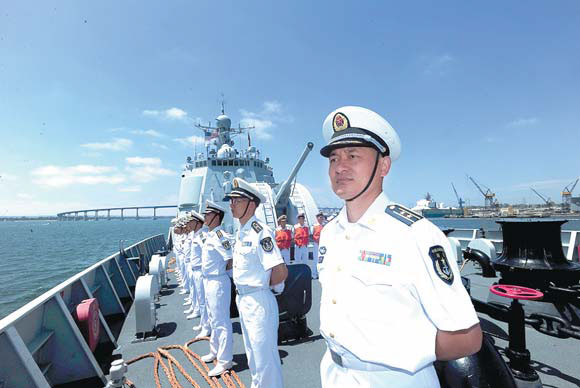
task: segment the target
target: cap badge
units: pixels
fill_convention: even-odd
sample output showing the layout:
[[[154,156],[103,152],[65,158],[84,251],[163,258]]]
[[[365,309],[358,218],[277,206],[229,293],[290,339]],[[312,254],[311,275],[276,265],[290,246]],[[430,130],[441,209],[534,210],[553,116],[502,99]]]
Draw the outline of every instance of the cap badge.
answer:
[[[238,188],[239,187],[239,183],[238,183],[237,179],[234,179],[233,182],[233,186],[234,188]]]
[[[339,112],[337,112],[334,117],[333,120],[333,130],[336,132],[341,131],[351,126],[350,125],[348,118],[343,114]]]

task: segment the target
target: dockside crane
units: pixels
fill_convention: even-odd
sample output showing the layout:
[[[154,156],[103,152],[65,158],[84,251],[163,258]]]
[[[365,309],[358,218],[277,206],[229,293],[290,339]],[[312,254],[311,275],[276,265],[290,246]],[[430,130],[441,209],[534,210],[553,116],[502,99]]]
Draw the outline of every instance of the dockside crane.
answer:
[[[495,193],[494,193],[487,187],[483,185],[478,184],[472,177],[468,176],[468,177],[474,184],[480,192],[481,192],[485,199],[485,207],[492,207],[497,206],[497,201],[495,198]],[[485,191],[483,190],[481,186],[487,190]]]
[[[464,212],[463,204],[465,203],[463,199],[459,197],[459,196],[453,183],[451,183],[455,194],[458,201],[458,204],[462,212]]]
[[[554,205],[554,202],[549,198],[547,199],[543,196],[537,191],[534,188],[530,187],[531,190],[546,203],[546,205],[550,207]]]
[[[561,194],[562,196],[562,205],[565,209],[569,209],[571,201],[572,193],[577,184],[580,179],[580,177],[573,182],[566,186],[563,190]]]

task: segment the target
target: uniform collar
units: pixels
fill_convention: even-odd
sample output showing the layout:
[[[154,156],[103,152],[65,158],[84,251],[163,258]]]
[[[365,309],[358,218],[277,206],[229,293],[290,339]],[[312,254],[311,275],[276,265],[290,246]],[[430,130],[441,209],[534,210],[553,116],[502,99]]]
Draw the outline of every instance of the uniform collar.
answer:
[[[337,223],[341,228],[345,229],[348,225],[352,225],[356,224],[367,228],[376,231],[378,227],[378,219],[377,215],[384,213],[387,206],[391,202],[385,194],[381,192],[357,222],[353,223],[348,222],[346,204],[342,209],[337,217]]]
[[[245,224],[241,229],[243,231],[249,230],[252,226],[251,226],[253,222],[258,222],[257,218],[254,214]]]
[[[222,231],[223,229],[223,225],[219,224],[221,225],[219,225],[212,230],[211,233],[215,233],[214,234],[218,232],[218,231]]]

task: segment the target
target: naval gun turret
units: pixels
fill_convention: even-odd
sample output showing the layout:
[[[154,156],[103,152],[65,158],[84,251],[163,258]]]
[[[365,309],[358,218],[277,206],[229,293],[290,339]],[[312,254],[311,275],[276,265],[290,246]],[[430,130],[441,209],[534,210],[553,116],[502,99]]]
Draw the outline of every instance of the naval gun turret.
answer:
[[[308,142],[302,154],[292,170],[288,177],[278,188],[275,199],[275,207],[278,214],[285,214],[287,210],[287,205],[289,201],[292,191],[293,186],[292,184],[296,177],[306,158],[314,146],[312,142]]]

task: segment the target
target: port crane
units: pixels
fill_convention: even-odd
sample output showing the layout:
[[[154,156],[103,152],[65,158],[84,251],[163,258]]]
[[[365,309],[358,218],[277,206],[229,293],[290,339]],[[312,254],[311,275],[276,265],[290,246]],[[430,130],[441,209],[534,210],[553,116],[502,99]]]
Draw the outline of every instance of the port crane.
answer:
[[[483,185],[478,184],[472,177],[468,176],[468,177],[474,184],[480,192],[481,192],[485,199],[485,207],[492,207],[497,206],[497,201],[495,198],[495,193],[494,193],[487,187]],[[482,188],[482,185],[486,190],[485,192]]]
[[[463,199],[459,197],[459,196],[453,183],[451,183],[455,194],[458,201],[459,206],[462,212],[464,212],[464,209],[463,204],[465,203]]]
[[[577,184],[580,179],[580,178],[577,178],[576,180],[565,187],[561,193],[562,197],[562,206],[567,209],[569,209],[572,195],[572,193]]]
[[[547,199],[543,196],[537,191],[534,188],[530,187],[531,190],[546,203],[546,205],[550,207],[554,205],[554,202],[549,198],[547,198]]]

